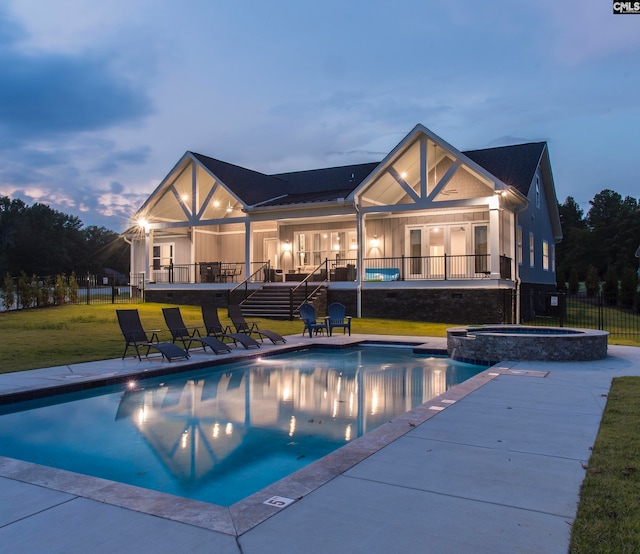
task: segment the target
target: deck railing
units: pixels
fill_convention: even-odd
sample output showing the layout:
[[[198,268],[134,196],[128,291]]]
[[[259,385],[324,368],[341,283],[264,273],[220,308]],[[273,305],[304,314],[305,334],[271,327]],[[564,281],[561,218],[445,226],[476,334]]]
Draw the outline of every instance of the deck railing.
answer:
[[[251,283],[283,280],[288,281],[305,281],[309,276],[311,281],[358,281],[357,258],[328,258],[314,271],[304,272],[303,268],[285,273],[270,266],[268,262],[252,262],[250,275],[244,279],[244,262],[198,262],[194,264],[173,264],[152,270],[152,282],[164,284],[209,283]],[[441,256],[405,256],[374,258],[363,258],[362,281],[459,280],[473,280],[486,279],[491,275],[490,254],[454,255],[445,254]],[[511,280],[512,276],[512,259],[506,256],[500,256],[499,270],[501,279]]]

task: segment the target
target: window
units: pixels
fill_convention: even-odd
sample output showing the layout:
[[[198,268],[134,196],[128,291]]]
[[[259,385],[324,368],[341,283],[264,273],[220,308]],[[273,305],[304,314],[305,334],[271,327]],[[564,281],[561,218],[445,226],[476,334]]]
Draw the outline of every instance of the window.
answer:
[[[517,260],[518,265],[522,265],[523,257],[523,236],[522,227],[518,225],[517,230],[517,248],[516,252]]]
[[[548,271],[549,269],[549,245],[548,241],[544,240],[542,242],[542,256],[543,270]]]
[[[158,245],[154,245],[152,251],[153,260],[152,261],[152,266],[154,270],[159,270],[173,263],[173,254],[174,244],[160,244]]]
[[[535,266],[535,262],[534,235],[533,233],[529,233],[529,263],[532,268]]]
[[[541,194],[540,189],[540,181],[538,176],[536,176],[535,193],[535,202],[536,208],[540,209],[540,198]]]

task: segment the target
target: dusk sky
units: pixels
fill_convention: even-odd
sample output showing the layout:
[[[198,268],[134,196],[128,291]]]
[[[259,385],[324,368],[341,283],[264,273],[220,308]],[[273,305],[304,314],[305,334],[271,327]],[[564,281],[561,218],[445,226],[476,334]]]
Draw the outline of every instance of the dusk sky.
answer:
[[[132,215],[187,150],[267,173],[379,161],[419,122],[462,151],[532,141],[548,141],[558,200],[573,196],[586,212],[595,193],[607,188],[638,199],[640,191],[640,15],[613,15],[609,0],[484,0],[339,0],[307,1],[127,0],[0,0],[0,194],[32,203],[39,202],[80,218],[85,225],[103,225],[115,231],[125,230]]]

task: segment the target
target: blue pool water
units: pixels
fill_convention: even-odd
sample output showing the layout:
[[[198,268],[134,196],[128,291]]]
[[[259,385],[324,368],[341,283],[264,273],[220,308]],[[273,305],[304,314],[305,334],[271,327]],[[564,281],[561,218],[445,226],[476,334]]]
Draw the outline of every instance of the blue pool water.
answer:
[[[117,481],[211,503],[228,506],[333,451],[339,447],[482,371],[483,367],[435,357],[417,355],[409,348],[371,346],[345,349],[315,349],[250,360],[164,378],[8,406],[0,407],[0,455]]]

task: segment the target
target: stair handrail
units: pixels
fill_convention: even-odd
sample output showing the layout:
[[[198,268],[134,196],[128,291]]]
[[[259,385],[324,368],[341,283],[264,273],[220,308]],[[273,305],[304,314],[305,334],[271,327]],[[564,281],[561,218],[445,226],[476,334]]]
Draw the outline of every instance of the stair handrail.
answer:
[[[305,302],[319,290],[328,280],[329,273],[328,268],[328,259],[325,257],[325,261],[321,263],[311,272],[296,286],[290,289],[290,300],[289,304],[290,320],[294,320],[294,295],[297,290],[304,285],[305,289],[305,300],[300,305]],[[315,289],[309,293],[308,290],[308,284],[312,276],[324,266],[325,272],[325,277]],[[299,308],[299,304],[296,308]]]
[[[254,291],[250,294],[248,294],[248,284],[252,279],[255,276],[261,271],[265,270],[265,275],[267,275],[270,268],[270,261],[267,261],[243,281],[228,291],[227,298],[227,303],[230,304],[231,294],[237,290],[244,285],[245,291],[245,295],[243,299],[240,304],[246,301],[249,297],[253,295],[257,291]]]

